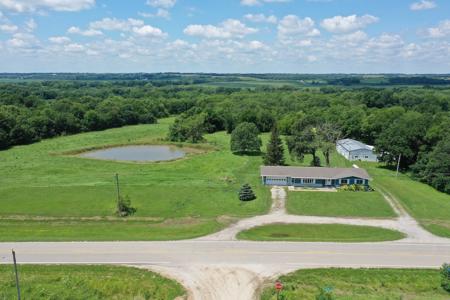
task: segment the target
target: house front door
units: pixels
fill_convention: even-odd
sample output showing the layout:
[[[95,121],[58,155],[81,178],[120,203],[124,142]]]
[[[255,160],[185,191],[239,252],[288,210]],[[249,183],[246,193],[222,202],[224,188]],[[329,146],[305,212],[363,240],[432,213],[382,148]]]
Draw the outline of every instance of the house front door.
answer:
[[[330,179],[326,179],[325,184],[327,186],[331,186],[332,184],[332,180]]]

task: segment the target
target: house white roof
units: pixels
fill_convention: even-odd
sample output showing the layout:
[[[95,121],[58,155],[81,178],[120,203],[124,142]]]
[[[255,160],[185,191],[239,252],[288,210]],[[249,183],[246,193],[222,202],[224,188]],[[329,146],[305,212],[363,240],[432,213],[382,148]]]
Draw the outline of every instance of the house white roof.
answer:
[[[359,141],[358,141],[351,139],[343,139],[337,141],[337,145],[339,145],[348,151],[362,150],[366,150],[373,151],[374,146],[367,145]]]
[[[369,175],[365,169],[357,168],[333,168],[311,167],[296,167],[274,166],[261,166],[261,176],[285,177],[298,178],[330,179],[337,179],[351,177],[355,177],[365,179],[371,179]]]

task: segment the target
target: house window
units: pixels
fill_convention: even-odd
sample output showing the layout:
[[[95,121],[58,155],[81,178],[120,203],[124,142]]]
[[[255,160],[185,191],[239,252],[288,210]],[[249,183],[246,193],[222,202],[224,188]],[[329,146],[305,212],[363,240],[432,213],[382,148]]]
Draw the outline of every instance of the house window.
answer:
[[[366,156],[364,157],[367,159],[370,157]]]
[[[342,179],[340,180],[341,184],[348,184],[348,180],[346,179]]]
[[[358,159],[360,157],[358,156],[354,156],[355,159]]]
[[[303,178],[303,183],[308,184],[313,184],[314,183],[314,179],[308,178],[304,179]]]
[[[363,180],[359,179],[357,179],[356,182],[356,184],[360,185],[363,184]]]

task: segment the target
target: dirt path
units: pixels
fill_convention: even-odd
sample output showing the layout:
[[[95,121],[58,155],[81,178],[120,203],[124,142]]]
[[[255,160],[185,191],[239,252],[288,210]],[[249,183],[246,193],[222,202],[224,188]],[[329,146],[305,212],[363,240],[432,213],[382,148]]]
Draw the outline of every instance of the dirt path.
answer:
[[[146,268],[178,281],[187,289],[187,300],[249,300],[254,300],[258,299],[261,287],[264,281],[276,274],[276,271],[269,268],[256,265],[237,266],[229,265],[190,265],[186,266],[173,267],[149,266],[145,266],[140,268]]]

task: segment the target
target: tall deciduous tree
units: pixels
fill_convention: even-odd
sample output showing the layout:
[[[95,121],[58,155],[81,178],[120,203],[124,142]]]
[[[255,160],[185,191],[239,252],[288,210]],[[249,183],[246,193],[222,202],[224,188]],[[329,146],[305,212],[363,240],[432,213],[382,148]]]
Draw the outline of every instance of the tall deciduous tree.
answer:
[[[245,122],[238,125],[233,131],[231,135],[231,150],[233,153],[244,154],[260,153],[261,144],[262,144],[261,140],[259,137],[259,133],[258,129],[255,124]]]
[[[320,125],[317,130],[319,137],[320,148],[325,158],[327,166],[330,166],[330,157],[331,153],[335,150],[337,140],[341,137],[341,132],[336,124],[326,122]]]
[[[320,146],[320,142],[317,135],[317,129],[312,127],[313,126],[309,126],[301,130],[295,130],[292,136],[288,137],[287,142],[289,151],[292,157],[300,161],[303,161],[306,154],[311,154],[313,157],[312,164],[315,165],[320,161],[317,157],[317,151]]]
[[[272,129],[271,136],[268,144],[267,145],[266,153],[264,159],[264,164],[272,166],[283,165],[285,164],[284,153],[284,147],[283,142],[280,136],[277,125],[275,124]]]
[[[425,137],[427,129],[429,126],[429,121],[427,117],[418,112],[407,112],[386,128],[379,136],[375,145],[378,152],[381,153],[381,160],[390,164],[394,164],[401,153],[401,167],[408,167],[415,162],[419,153],[420,149],[425,143]]]

